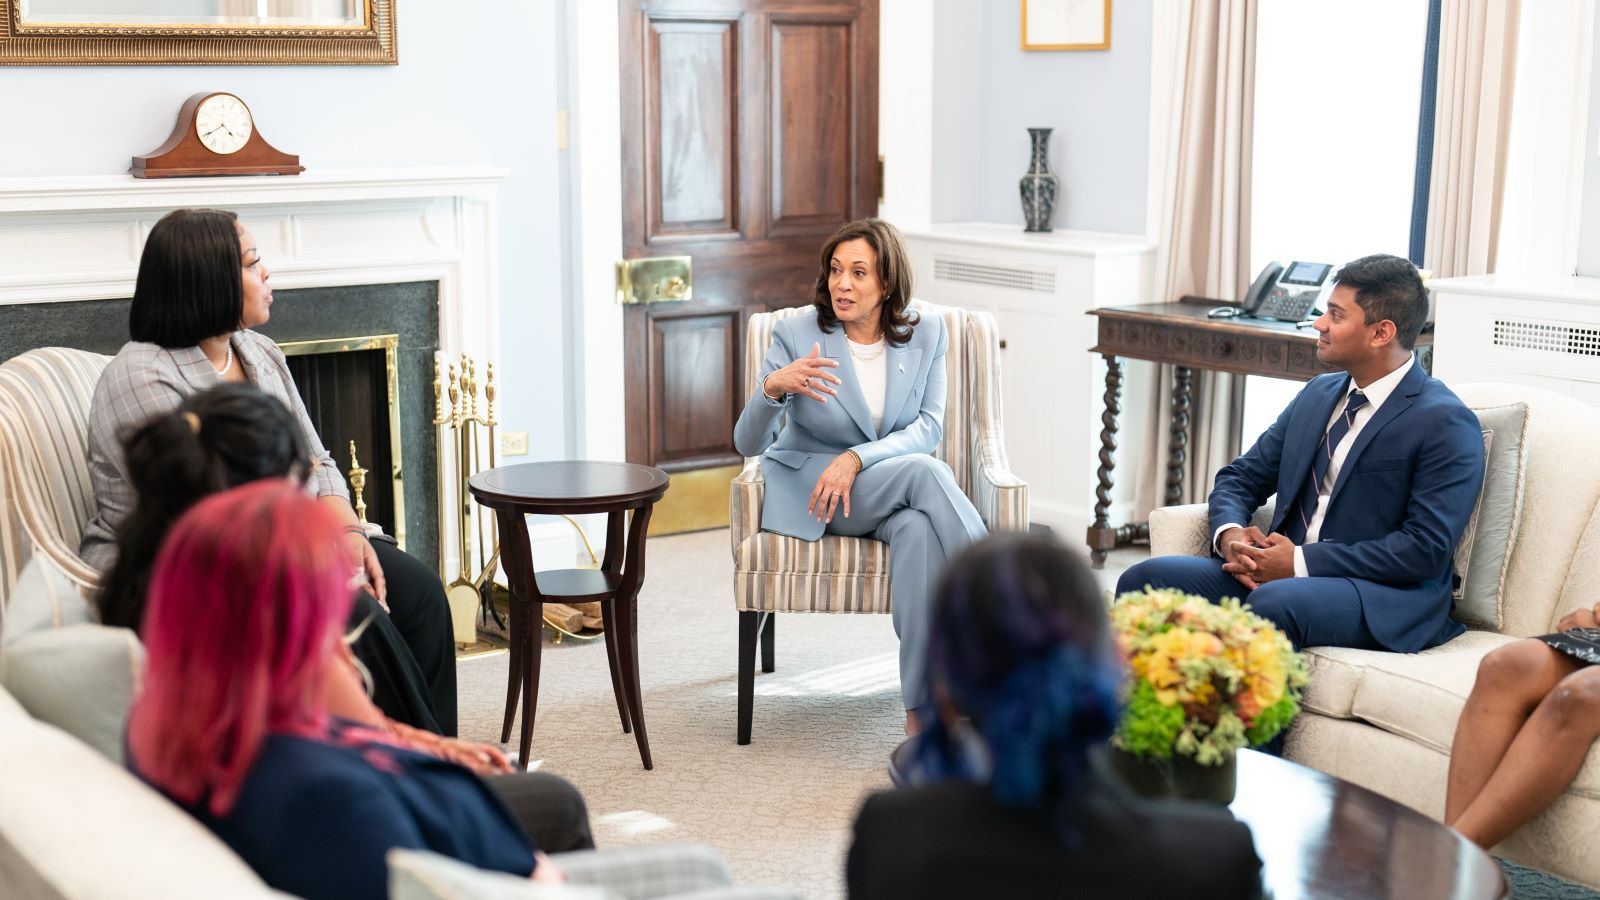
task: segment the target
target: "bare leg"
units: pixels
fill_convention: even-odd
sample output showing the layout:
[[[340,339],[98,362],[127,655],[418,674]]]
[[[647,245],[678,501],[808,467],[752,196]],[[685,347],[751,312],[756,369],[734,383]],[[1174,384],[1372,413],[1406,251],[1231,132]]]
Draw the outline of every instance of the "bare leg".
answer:
[[[1455,823],[1455,829],[1484,848],[1490,848],[1554,802],[1574,779],[1596,737],[1600,735],[1600,668],[1587,667],[1563,678],[1538,707],[1518,734],[1491,778]]]
[[[1458,720],[1450,757],[1444,823],[1452,826],[1483,789],[1532,712],[1560,680],[1578,668],[1579,662],[1535,639],[1526,639],[1500,647],[1486,655],[1480,663],[1476,681]]]

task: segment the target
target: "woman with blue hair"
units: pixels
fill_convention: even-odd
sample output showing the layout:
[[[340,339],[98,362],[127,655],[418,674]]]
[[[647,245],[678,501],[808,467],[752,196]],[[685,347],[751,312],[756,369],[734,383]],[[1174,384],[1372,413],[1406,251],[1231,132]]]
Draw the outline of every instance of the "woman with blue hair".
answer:
[[[935,707],[921,714],[929,728],[915,740],[906,776],[912,786],[869,797],[858,817],[846,872],[850,897],[891,898],[1092,896],[1184,898],[1258,897],[1260,864],[1248,828],[1221,809],[1197,804],[1146,801],[1131,794],[1110,773],[1099,752],[1114,730],[1120,711],[1119,687],[1123,673],[1097,583],[1084,565],[1065,546],[1050,537],[1010,534],[989,538],[958,555],[944,573],[934,599],[927,658]]]

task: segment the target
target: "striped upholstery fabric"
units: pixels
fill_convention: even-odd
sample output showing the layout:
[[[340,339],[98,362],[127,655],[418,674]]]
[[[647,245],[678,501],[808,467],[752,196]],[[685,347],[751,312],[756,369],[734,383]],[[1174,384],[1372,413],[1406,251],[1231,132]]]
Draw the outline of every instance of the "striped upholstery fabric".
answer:
[[[12,588],[30,557],[37,552],[46,556],[74,583],[84,590],[94,586],[98,574],[76,555],[84,527],[94,513],[94,500],[87,469],[87,420],[94,388],[110,357],[66,348],[45,348],[29,351],[0,364],[0,621]]]
[[[885,613],[890,610],[887,545],[870,539],[826,535],[815,543],[759,530],[763,485],[759,461],[751,457],[731,484],[730,531],[735,567],[735,603],[739,611]],[[948,389],[943,437],[934,455],[950,465],[956,479],[992,530],[1022,530],[1028,528],[1027,486],[1008,469],[1001,425],[998,338],[994,320],[988,313],[935,305],[913,299],[912,307],[923,315],[943,317],[950,338],[947,356]],[[756,389],[760,368],[777,321],[806,312],[810,306],[753,315],[748,326],[745,364],[746,396]]]

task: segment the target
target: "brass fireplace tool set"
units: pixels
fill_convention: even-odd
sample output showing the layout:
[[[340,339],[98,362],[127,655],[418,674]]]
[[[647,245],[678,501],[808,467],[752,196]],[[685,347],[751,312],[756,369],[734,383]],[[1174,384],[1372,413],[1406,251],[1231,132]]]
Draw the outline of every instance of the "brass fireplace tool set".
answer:
[[[475,640],[475,627],[469,618],[474,610],[480,622],[492,621],[503,632],[507,627],[494,602],[495,590],[509,595],[508,587],[495,581],[501,552],[495,516],[476,506],[467,485],[473,473],[496,466],[496,383],[494,362],[487,363],[484,384],[479,385],[477,363],[463,353],[459,365],[452,363],[442,372],[439,355],[435,356],[434,394],[435,412],[433,423],[438,437],[437,478],[442,491],[448,477],[454,480],[458,505],[454,539],[460,562],[457,576],[447,584],[447,596],[454,618],[468,610],[465,625],[457,618],[457,641]],[[559,634],[585,640],[601,636],[603,627],[598,603],[570,605],[543,604],[544,621]],[[439,506],[441,562],[447,557],[448,535],[445,504]],[[600,563],[581,528],[577,528],[594,569]]]

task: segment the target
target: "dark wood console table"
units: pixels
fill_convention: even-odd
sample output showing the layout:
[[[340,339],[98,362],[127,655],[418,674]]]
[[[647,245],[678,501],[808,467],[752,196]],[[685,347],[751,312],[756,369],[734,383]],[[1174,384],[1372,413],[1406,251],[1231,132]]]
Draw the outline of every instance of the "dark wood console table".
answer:
[[[1317,333],[1308,325],[1242,317],[1208,318],[1207,311],[1215,307],[1237,305],[1226,301],[1187,296],[1174,303],[1097,308],[1087,313],[1098,317],[1098,343],[1090,350],[1105,357],[1107,367],[1094,518],[1086,533],[1093,567],[1101,567],[1109,550],[1148,537],[1148,522],[1112,526],[1109,517],[1123,374],[1122,357],[1174,365],[1165,505],[1178,504],[1182,498],[1193,371],[1200,369],[1305,381],[1331,370],[1316,359]],[[1417,347],[1421,364],[1431,370],[1431,332],[1419,336]]]

